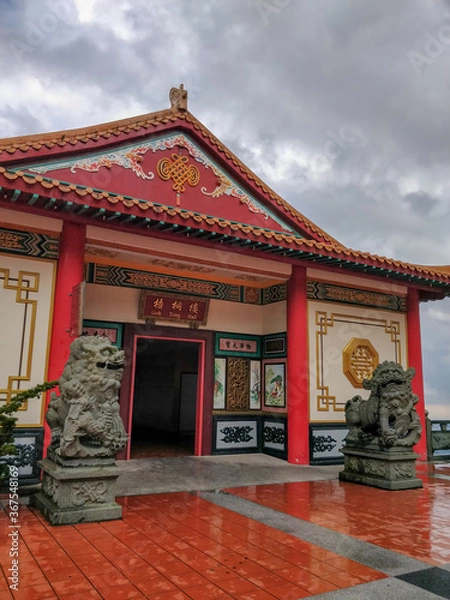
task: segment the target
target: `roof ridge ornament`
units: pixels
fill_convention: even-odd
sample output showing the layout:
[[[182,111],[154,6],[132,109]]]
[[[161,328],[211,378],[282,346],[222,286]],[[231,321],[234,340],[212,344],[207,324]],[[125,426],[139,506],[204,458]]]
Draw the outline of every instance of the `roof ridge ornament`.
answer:
[[[180,84],[179,88],[174,87],[170,89],[169,95],[169,99],[171,104],[171,108],[175,111],[187,111],[187,102],[188,92],[184,88],[184,84]]]

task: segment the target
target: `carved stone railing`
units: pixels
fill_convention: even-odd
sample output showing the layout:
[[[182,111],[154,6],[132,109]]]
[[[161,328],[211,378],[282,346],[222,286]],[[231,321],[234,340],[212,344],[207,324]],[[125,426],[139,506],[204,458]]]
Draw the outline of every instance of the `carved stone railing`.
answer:
[[[428,460],[450,460],[450,420],[430,420],[427,416],[426,421],[427,445],[427,450]]]

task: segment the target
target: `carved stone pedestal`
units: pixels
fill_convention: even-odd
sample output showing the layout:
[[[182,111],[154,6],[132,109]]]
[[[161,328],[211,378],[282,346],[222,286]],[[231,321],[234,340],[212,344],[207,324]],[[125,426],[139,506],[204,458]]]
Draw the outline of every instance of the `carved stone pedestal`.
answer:
[[[389,448],[380,448],[376,443],[363,446],[347,445],[341,450],[345,456],[344,465],[344,471],[339,473],[339,480],[349,482],[363,484],[388,490],[402,490],[422,487],[422,481],[416,477],[415,461],[419,456],[410,449],[397,446]]]
[[[122,507],[115,502],[114,487],[119,474],[114,458],[74,459],[64,459],[53,454],[54,461],[48,457],[39,463],[43,471],[42,490],[32,498],[32,503],[47,519],[53,525],[64,525],[120,519],[122,514]]]

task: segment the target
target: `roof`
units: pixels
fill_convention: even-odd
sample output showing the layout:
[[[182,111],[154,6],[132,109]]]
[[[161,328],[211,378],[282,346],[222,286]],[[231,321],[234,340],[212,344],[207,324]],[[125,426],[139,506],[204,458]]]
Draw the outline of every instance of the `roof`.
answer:
[[[172,101],[173,92],[185,93],[182,86],[171,90],[172,105],[169,109],[95,126],[57,132],[16,137],[0,140],[0,185],[3,192],[3,205],[32,206],[33,210],[58,212],[65,216],[72,215],[76,218],[107,221],[122,225],[139,227],[141,232],[147,229],[215,242],[230,246],[256,250],[287,258],[334,266],[347,270],[372,274],[415,284],[442,295],[450,294],[450,266],[432,266],[417,265],[347,248],[308,219],[277,194],[249,169],[198,120],[189,112],[185,100]],[[98,189],[27,172],[27,165],[34,161],[82,153],[141,138],[157,131],[180,128],[195,135],[229,167],[233,168],[237,174],[277,211],[309,236],[304,238],[294,234],[280,232],[182,208]]]
[[[27,162],[43,157],[47,158],[69,152],[77,152],[90,150],[102,143],[116,143],[131,135],[133,137],[145,135],[162,126],[177,127],[188,125],[243,175],[254,186],[271,201],[274,207],[292,220],[315,239],[341,247],[340,243],[293,207],[267,185],[238,158],[191,113],[176,106],[153,113],[88,127],[50,133],[21,136],[12,138],[0,139],[0,163],[6,168],[10,165],[23,164],[24,169]]]

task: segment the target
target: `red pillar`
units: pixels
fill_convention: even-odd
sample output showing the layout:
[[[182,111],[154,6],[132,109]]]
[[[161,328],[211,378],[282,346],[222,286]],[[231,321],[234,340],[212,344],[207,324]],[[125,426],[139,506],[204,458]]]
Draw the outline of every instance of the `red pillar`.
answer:
[[[288,418],[288,462],[296,464],[309,464],[309,429],[308,406],[309,397],[308,374],[309,370],[308,365],[307,306],[306,283],[306,268],[298,266],[293,266],[292,276],[288,283],[287,308],[287,347],[288,351],[287,370]]]
[[[408,357],[409,367],[415,368],[416,374],[412,381],[412,391],[419,396],[419,402],[415,407],[420,418],[422,426],[422,433],[421,438],[414,448],[415,452],[419,454],[421,460],[426,460],[427,456],[426,443],[425,410],[422,359],[421,337],[420,322],[420,317],[419,294],[417,289],[410,288],[408,292],[407,301],[407,322],[408,344]]]
[[[69,356],[70,345],[75,336],[71,336],[70,325],[72,302],[72,288],[83,280],[86,231],[86,226],[64,221],[59,244],[59,255],[54,300],[53,316],[48,373],[47,377],[49,381],[59,379]],[[46,427],[44,439],[44,449],[46,449],[50,440],[49,429]]]

